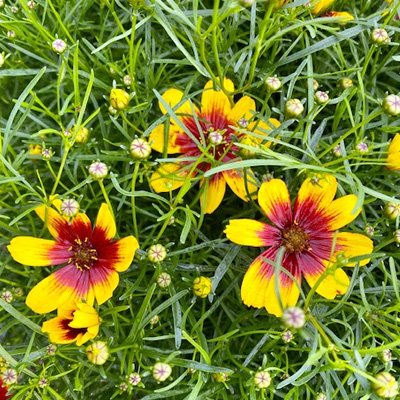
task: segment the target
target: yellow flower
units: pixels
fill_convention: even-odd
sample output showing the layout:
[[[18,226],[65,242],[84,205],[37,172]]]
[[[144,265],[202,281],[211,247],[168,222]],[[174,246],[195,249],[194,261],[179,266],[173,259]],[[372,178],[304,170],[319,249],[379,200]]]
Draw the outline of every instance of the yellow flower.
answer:
[[[51,342],[58,344],[63,344],[75,342],[79,346],[80,346],[89,340],[97,336],[101,322],[101,319],[95,309],[90,305],[79,301],[73,309],[69,308],[59,308],[58,310],[57,317],[43,323],[42,332],[49,333]]]
[[[330,6],[332,5],[335,0],[311,0],[311,9],[313,14],[318,14],[326,9]]]
[[[76,143],[80,143],[82,144],[86,143],[89,137],[89,130],[85,127],[81,126],[79,129],[79,130],[76,135],[75,140]],[[74,134],[76,129],[76,125],[74,125],[71,130],[71,133]]]
[[[322,15],[322,17],[329,17],[336,18],[340,18],[340,23],[349,21],[354,20],[354,16],[351,14],[347,12],[329,11]]]
[[[212,289],[212,282],[210,278],[204,276],[200,276],[200,277],[195,278],[193,282],[193,291],[195,295],[201,298],[203,298],[207,297],[210,293]]]
[[[400,134],[396,134],[390,144],[387,159],[387,168],[390,170],[400,170]]]
[[[121,89],[112,89],[110,93],[110,103],[113,108],[117,110],[122,110],[126,109],[128,105],[130,100],[129,95],[128,93]]]
[[[40,145],[30,144],[29,147],[30,148],[29,153],[31,155],[41,155],[42,151],[42,146]]]

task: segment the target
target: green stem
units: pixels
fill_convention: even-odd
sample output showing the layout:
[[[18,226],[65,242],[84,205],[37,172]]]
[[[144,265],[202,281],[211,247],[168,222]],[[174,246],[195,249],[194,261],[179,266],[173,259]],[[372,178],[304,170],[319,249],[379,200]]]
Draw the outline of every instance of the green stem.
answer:
[[[135,191],[137,178],[140,164],[140,161],[135,161],[135,165],[132,177],[131,189],[132,193],[131,201],[132,211],[132,215],[135,238],[139,241],[139,235],[137,223],[136,209],[135,202],[135,196],[132,195]]]

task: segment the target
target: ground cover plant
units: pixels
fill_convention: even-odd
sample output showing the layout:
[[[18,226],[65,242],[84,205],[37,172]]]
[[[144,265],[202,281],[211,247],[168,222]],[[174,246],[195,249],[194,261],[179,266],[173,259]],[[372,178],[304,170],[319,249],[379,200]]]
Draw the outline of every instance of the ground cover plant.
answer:
[[[0,399],[200,399],[361,399],[398,398],[400,328],[399,254],[400,234],[400,111],[399,0],[241,0],[148,0],[0,1]]]

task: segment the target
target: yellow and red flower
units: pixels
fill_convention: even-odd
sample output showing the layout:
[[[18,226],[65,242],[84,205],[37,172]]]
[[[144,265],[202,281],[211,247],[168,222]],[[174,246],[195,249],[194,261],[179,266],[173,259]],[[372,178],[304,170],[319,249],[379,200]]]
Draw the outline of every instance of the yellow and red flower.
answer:
[[[313,14],[318,14],[326,9],[333,4],[335,0],[312,0],[310,1],[311,5],[311,9]]]
[[[268,247],[250,266],[244,277],[241,292],[243,302],[248,306],[259,308],[265,307],[268,312],[281,317],[283,309],[296,305],[299,297],[302,275],[311,287],[317,285],[316,292],[327,299],[333,299],[336,295],[345,293],[349,285],[349,278],[342,268],[335,268],[335,263],[338,258],[342,261],[354,257],[370,254],[373,250],[372,240],[361,234],[336,231],[354,220],[361,210],[355,210],[358,196],[348,195],[334,200],[337,187],[337,179],[329,174],[305,180],[299,191],[292,211],[288,189],[282,180],[276,179],[263,183],[258,194],[258,202],[265,215],[275,226],[251,219],[239,219],[231,220],[225,231],[228,238],[238,244],[259,247],[263,246]],[[285,248],[281,264],[283,269],[277,278],[279,294],[276,290],[275,268],[272,264],[281,248]],[[358,262],[362,265],[368,264],[369,260],[365,258]],[[345,265],[354,266],[355,262],[349,261]],[[324,272],[328,274],[319,281]],[[286,272],[291,274],[294,280]]]
[[[387,167],[389,170],[393,170],[395,171],[400,170],[400,134],[396,134],[390,144],[388,153],[387,158]]]
[[[8,391],[8,387],[4,384],[0,376],[0,400],[6,400],[10,398],[11,396],[12,395],[7,395]]]
[[[42,332],[49,333],[50,341],[57,344],[65,344],[75,342],[79,346],[96,337],[99,331],[99,327],[101,323],[101,319],[95,309],[91,305],[79,301],[74,308],[66,307],[60,307],[57,313],[57,317],[43,323]]]
[[[119,281],[119,272],[125,271],[130,265],[139,246],[135,237],[131,236],[112,241],[116,234],[116,225],[109,208],[106,204],[102,204],[99,211],[94,230],[88,217],[83,213],[79,213],[71,221],[52,208],[44,205],[35,210],[41,219],[46,222],[50,233],[56,241],[32,237],[23,236],[12,239],[8,248],[14,260],[22,264],[33,266],[65,265],[37,284],[29,293],[25,303],[34,311],[38,313],[45,313],[50,312],[62,306],[68,307],[83,299],[89,304],[93,304],[95,298],[100,305],[110,298]],[[60,207],[61,201],[56,200],[52,203]]]
[[[349,21],[354,20],[354,16],[351,14],[347,12],[329,11],[321,15],[323,17],[340,18],[339,22],[345,22]]]
[[[157,126],[150,134],[150,142],[153,149],[162,153],[165,147],[168,154],[180,153],[185,159],[176,163],[165,163],[151,176],[151,185],[156,192],[167,192],[181,187],[188,176],[193,177],[200,171],[205,172],[215,165],[240,159],[239,148],[234,140],[234,135],[239,141],[250,135],[239,132],[234,128],[241,128],[254,133],[251,137],[253,144],[261,145],[267,138],[266,132],[281,124],[275,119],[270,119],[268,123],[253,120],[253,114],[256,110],[255,101],[248,96],[244,96],[232,107],[228,96],[222,91],[213,90],[213,81],[208,81],[204,88],[201,100],[201,109],[193,105],[193,111],[190,101],[185,101],[175,112],[179,122],[171,118],[167,135],[169,141],[164,144],[164,132],[166,128],[164,124]],[[256,197],[257,186],[251,170],[247,170],[247,177],[242,169],[232,169],[214,175],[206,184],[206,180],[201,179],[200,185],[205,189],[200,201],[205,213],[212,213],[220,204],[224,196],[227,184],[237,196],[246,201]],[[169,89],[162,95],[163,101],[172,108],[183,100],[184,94],[178,89]],[[227,92],[234,92],[234,86],[230,79],[224,79],[223,86]],[[159,105],[162,112],[166,114],[167,110],[161,101]]]

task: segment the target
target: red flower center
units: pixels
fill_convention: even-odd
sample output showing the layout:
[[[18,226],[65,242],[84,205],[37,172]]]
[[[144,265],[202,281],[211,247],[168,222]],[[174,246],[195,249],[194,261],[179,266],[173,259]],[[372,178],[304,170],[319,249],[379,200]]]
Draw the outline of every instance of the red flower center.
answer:
[[[309,237],[307,233],[300,227],[295,223],[291,227],[282,230],[282,243],[290,253],[296,252],[297,253],[309,248]]]
[[[97,250],[93,248],[89,242],[87,237],[83,242],[79,239],[75,239],[75,244],[69,249],[74,252],[74,257],[68,262],[73,262],[77,269],[81,270],[86,269],[90,269],[95,261],[97,260]]]

